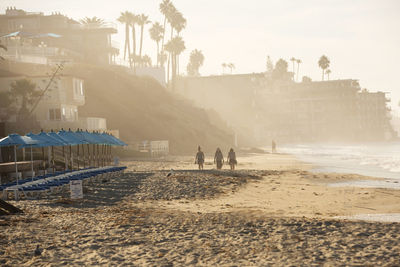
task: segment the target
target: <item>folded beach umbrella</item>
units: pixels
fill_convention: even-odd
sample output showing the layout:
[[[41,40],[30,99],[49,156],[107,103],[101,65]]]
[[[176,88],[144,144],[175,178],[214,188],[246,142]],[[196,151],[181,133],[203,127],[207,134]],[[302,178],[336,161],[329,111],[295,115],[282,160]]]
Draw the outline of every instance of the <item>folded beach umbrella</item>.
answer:
[[[17,146],[29,145],[33,145],[37,143],[39,143],[38,142],[27,136],[21,136],[17,134],[12,134],[8,136],[1,139],[0,140],[0,147],[3,146],[13,146],[14,148],[14,152],[15,168],[16,172],[17,186],[19,183],[18,173],[17,158],[17,154],[16,152]]]

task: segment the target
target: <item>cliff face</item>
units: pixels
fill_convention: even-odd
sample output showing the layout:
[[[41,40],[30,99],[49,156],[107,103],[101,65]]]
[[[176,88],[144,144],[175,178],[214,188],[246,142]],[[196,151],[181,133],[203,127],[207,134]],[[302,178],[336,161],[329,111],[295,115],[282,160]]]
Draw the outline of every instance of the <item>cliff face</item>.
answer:
[[[233,133],[224,125],[215,125],[217,120],[204,110],[194,107],[188,102],[166,91],[158,82],[151,78],[132,76],[121,69],[108,67],[100,67],[85,65],[76,65],[63,71],[84,79],[86,93],[86,104],[78,110],[81,116],[103,117],[107,119],[107,128],[112,129],[119,129],[121,138],[126,141],[157,140],[169,140],[171,153],[177,154],[186,153],[194,153],[200,144],[205,150],[214,151],[216,147],[227,148],[233,144]],[[219,116],[214,113],[212,116]]]

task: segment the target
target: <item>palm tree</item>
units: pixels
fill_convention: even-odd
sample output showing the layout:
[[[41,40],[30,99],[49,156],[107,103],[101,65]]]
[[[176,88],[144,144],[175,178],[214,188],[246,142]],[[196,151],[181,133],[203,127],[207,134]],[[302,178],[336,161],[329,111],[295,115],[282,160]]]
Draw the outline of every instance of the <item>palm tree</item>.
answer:
[[[152,21],[148,20],[148,16],[144,15],[145,14],[140,14],[137,18],[137,24],[141,27],[141,31],[140,44],[139,54],[140,58],[142,56],[142,52],[143,36],[144,26]]]
[[[170,40],[174,39],[173,38],[173,33],[176,20],[176,13],[178,12],[174,5],[170,5],[166,18],[170,25],[171,31],[171,35]],[[168,58],[167,75],[169,78],[169,72],[172,59],[171,58],[171,54],[169,54]],[[172,65],[171,68],[172,70]]]
[[[166,52],[161,50],[158,56],[159,60],[160,66],[163,67],[165,62],[167,61],[168,57],[167,53],[164,53]]]
[[[178,11],[174,12],[176,13],[173,13],[171,24],[172,28],[176,30],[177,36],[179,36],[181,31],[186,27],[186,19],[184,18],[182,13]],[[179,66],[180,68],[179,61],[179,56],[178,54],[177,63],[177,70],[179,76]],[[172,34],[171,37],[172,39]]]
[[[138,22],[138,16],[132,13],[129,14],[130,20],[130,25],[132,29],[132,54],[135,55],[136,55],[136,27],[135,27]]]
[[[289,79],[288,66],[288,62],[284,60],[281,58],[276,62],[275,67],[272,74],[274,80],[285,80]]]
[[[184,18],[182,13],[178,11],[177,11],[173,14],[172,18],[172,22],[171,23],[176,31],[178,36],[179,36],[180,32],[186,27],[186,22],[187,22],[185,18]]]
[[[322,81],[324,80],[325,70],[326,69],[329,67],[330,63],[329,59],[324,55],[322,55],[319,60],[318,63],[319,66],[322,70]]]
[[[150,67],[152,66],[152,62],[151,58],[147,55],[144,55],[141,60],[142,61],[142,65],[145,67]]]
[[[158,22],[157,22],[153,24],[149,31],[151,39],[155,41],[157,45],[157,66],[158,66],[160,62],[159,53],[160,55],[159,47],[159,43],[161,40],[163,36],[162,33],[163,33],[163,29],[162,25]]]
[[[204,61],[204,57],[203,53],[199,50],[196,49],[191,52],[188,66],[187,67],[187,71],[189,76],[199,76],[199,68],[203,65]]]
[[[173,6],[172,2],[169,0],[163,0],[159,7],[160,12],[164,15],[164,21],[162,39],[162,45],[161,49],[163,52],[164,48],[164,44],[165,36],[166,25],[167,17],[168,17],[171,10]]]
[[[222,74],[225,74],[225,68],[229,67],[228,66],[228,64],[226,63],[222,63],[222,67],[223,71]]]
[[[229,63],[228,62],[227,67],[230,68],[230,72],[232,75],[232,71],[235,67],[236,66],[232,63]]]
[[[131,23],[132,13],[125,11],[126,12],[121,12],[121,14],[119,18],[117,19],[120,23],[125,24],[125,36],[124,55],[124,59],[126,59],[126,53],[128,50],[128,58],[131,54],[130,49],[129,27]]]
[[[91,17],[86,17],[82,19],[81,18],[80,23],[88,27],[89,28],[98,28],[104,25],[104,20],[96,17],[89,18]]]
[[[299,70],[299,66],[302,62],[302,60],[300,59],[296,59],[297,65],[297,72],[296,81],[298,81]]]
[[[328,69],[327,68],[326,73],[328,77],[328,82],[330,80],[329,76],[330,76],[331,71],[332,70]]]
[[[17,80],[11,84],[10,96],[14,101],[16,105],[17,109],[17,119],[22,120],[26,119],[26,118],[29,113],[29,106],[31,106],[40,95],[42,93],[36,89],[36,84],[26,79]]]
[[[290,61],[292,61],[293,69],[293,82],[294,80],[295,70],[295,66],[296,58],[292,57],[291,59],[290,57]]]
[[[272,73],[274,67],[273,64],[272,60],[268,54],[267,59],[266,66],[267,72]]]
[[[179,56],[185,49],[185,45],[183,40],[181,37],[177,36],[178,37],[175,37],[171,40],[165,45],[165,50],[169,52],[171,56],[172,62],[172,88],[174,88],[174,84],[176,76],[176,66],[177,66],[176,62],[177,56]]]

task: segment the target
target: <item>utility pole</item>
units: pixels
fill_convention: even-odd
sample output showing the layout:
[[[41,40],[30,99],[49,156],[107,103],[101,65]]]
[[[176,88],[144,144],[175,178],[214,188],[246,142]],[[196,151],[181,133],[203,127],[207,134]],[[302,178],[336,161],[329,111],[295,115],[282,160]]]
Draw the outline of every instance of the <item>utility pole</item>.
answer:
[[[27,115],[28,119],[33,112],[36,108],[43,97],[50,87],[55,78],[57,74],[61,69],[62,71],[64,67],[63,63],[59,63],[61,64],[57,64],[57,68],[56,69],[53,73],[51,77],[49,82],[48,83],[45,88],[39,96],[32,108]]]

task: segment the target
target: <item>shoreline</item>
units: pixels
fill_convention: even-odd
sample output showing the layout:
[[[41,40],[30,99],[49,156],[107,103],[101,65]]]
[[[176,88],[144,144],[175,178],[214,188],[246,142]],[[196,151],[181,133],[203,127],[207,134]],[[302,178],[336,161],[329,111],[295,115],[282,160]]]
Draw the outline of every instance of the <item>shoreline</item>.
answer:
[[[247,210],[258,211],[270,216],[278,216],[320,218],[326,218],[330,219],[342,216],[344,218],[351,219],[355,216],[361,216],[367,214],[400,214],[400,208],[396,207],[396,203],[400,197],[400,191],[388,188],[367,188],[351,186],[351,183],[362,181],[380,182],[382,178],[366,176],[355,174],[329,173],[312,172],[314,165],[300,161],[292,154],[264,154],[250,153],[238,158],[239,165],[236,171],[248,171],[253,170],[276,171],[280,172],[268,180],[251,182],[246,184],[237,192],[227,192],[223,195],[213,199],[203,200],[195,200],[187,202],[181,200],[160,202],[158,206],[168,209],[183,211],[202,212],[231,212]],[[173,169],[177,172],[187,170],[196,174],[195,165],[190,161],[191,157],[184,156],[178,163],[171,161],[172,165],[159,162],[160,166],[159,170],[168,170]],[[215,170],[214,165],[210,164],[211,160],[207,157],[204,171]],[[294,194],[302,200],[293,199]],[[321,198],[325,202],[320,202]],[[221,171],[230,171],[225,169]]]

